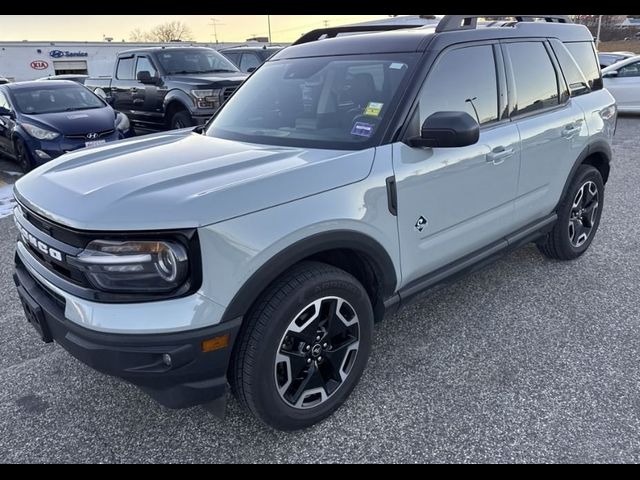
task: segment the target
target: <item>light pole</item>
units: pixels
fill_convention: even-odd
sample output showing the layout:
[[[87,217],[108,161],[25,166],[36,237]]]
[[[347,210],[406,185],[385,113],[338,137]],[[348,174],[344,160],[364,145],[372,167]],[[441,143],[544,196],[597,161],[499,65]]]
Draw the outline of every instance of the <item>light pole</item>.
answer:
[[[271,43],[271,32],[270,19],[270,15],[267,15],[268,27],[268,43]]]
[[[597,34],[596,39],[596,49],[600,48],[599,47],[600,41],[601,27],[602,19],[602,15],[599,15],[598,22]]]

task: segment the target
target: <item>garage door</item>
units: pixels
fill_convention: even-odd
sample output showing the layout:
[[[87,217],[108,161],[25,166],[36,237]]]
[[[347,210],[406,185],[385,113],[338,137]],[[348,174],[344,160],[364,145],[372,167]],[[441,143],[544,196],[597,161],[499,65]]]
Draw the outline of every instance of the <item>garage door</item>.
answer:
[[[88,74],[87,61],[54,61],[53,64],[56,75],[65,74]]]

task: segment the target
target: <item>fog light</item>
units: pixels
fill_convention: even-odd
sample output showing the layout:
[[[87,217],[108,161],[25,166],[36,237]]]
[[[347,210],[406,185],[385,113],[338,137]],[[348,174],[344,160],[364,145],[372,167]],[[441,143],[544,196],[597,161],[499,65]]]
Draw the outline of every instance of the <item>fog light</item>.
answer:
[[[171,367],[172,363],[172,359],[170,354],[166,354],[166,353],[162,355],[162,360],[164,364],[168,367]]]
[[[43,159],[50,159],[51,157],[45,152],[41,150],[35,150],[36,155],[40,158]]]

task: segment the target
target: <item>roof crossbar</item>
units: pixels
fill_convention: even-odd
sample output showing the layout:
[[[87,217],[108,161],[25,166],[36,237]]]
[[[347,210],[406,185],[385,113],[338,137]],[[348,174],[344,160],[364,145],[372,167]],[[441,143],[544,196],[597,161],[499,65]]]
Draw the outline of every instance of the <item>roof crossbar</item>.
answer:
[[[426,25],[373,25],[333,27],[314,30],[305,34],[291,45],[298,45],[315,41],[325,38],[333,38],[342,33],[367,33],[405,29],[424,27]]]
[[[568,15],[445,15],[438,24],[435,31],[440,32],[456,31],[460,30],[473,29],[477,28],[478,18],[514,18],[518,22],[532,22],[536,19],[543,19],[547,22],[564,23],[573,23]]]

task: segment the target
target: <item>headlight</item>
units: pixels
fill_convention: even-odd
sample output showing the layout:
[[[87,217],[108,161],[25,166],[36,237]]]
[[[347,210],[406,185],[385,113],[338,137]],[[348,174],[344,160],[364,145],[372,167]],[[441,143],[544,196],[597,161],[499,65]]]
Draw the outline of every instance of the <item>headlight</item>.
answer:
[[[191,90],[192,95],[196,98],[196,105],[200,108],[205,108],[209,109],[214,108],[218,108],[220,105],[221,89],[206,89],[202,90]]]
[[[128,241],[124,242],[96,240],[91,242],[76,258],[69,257],[68,261],[84,272],[90,282],[98,289],[109,292],[140,293],[169,292],[181,286],[187,279],[189,268],[188,256],[185,247],[176,242],[162,241]]]
[[[119,112],[118,112],[116,116],[115,125],[116,129],[122,131],[120,132],[125,132],[129,130],[130,128],[130,122],[127,116]]]
[[[22,123],[21,126],[26,130],[28,134],[37,139],[42,140],[52,140],[56,138],[60,135],[59,133],[47,130],[27,123]]]

